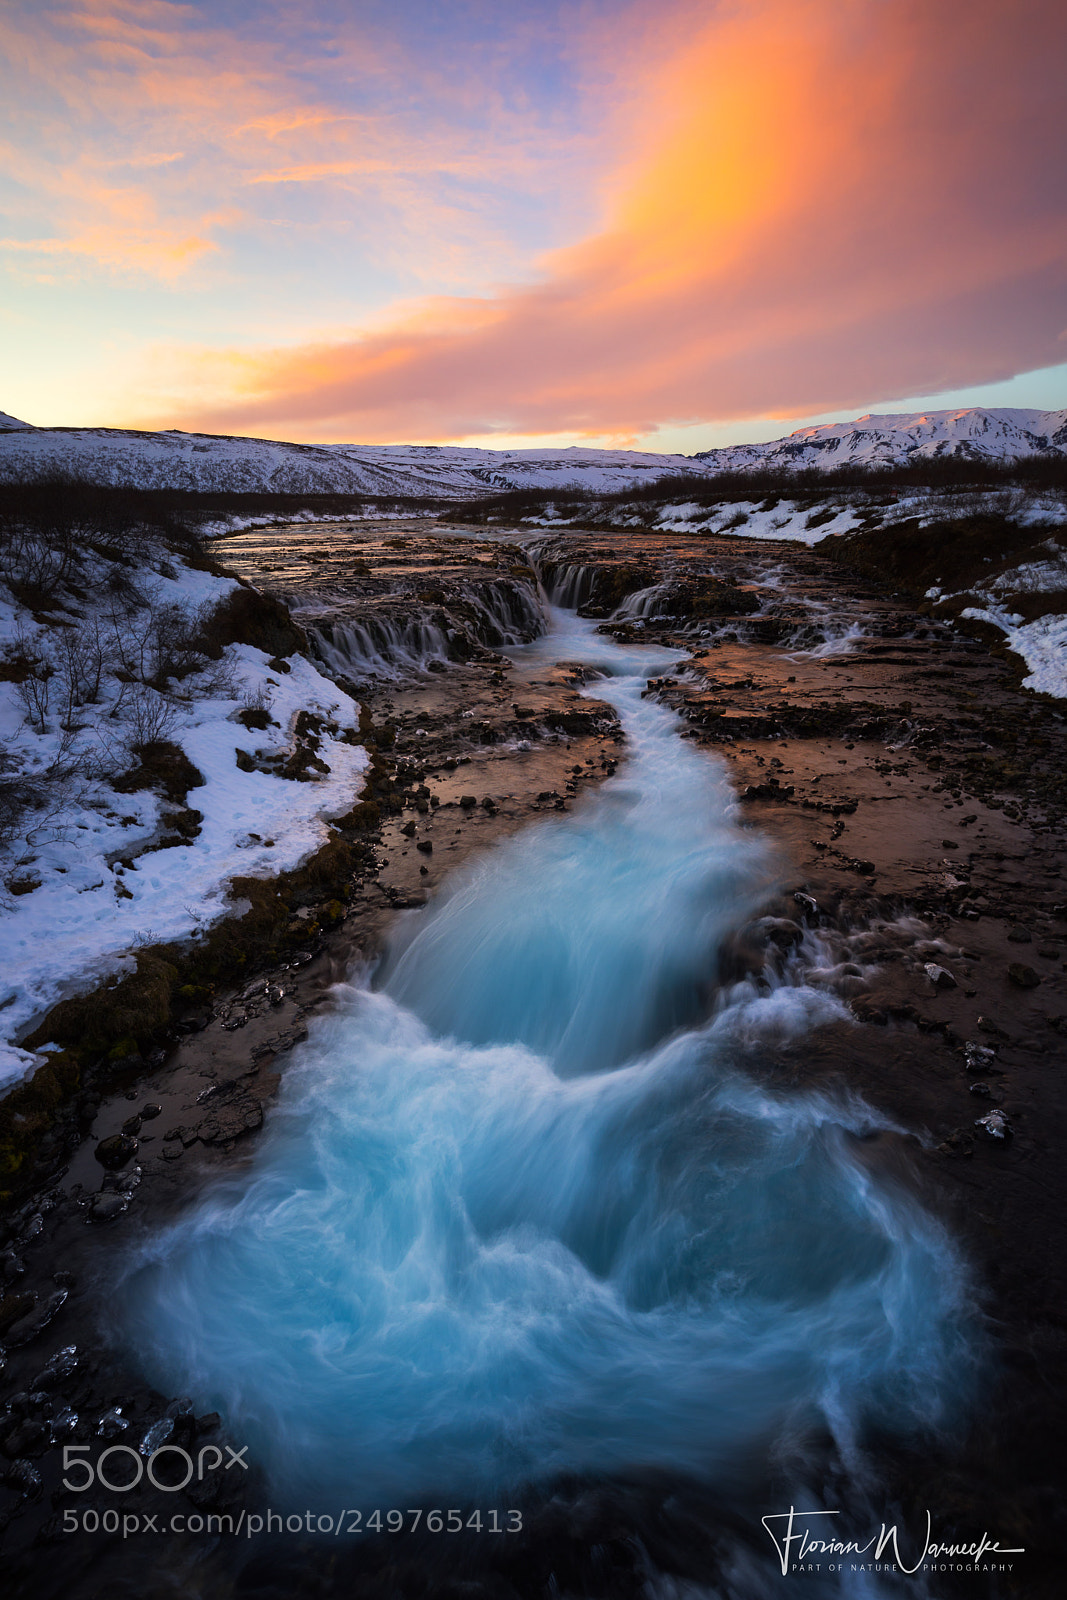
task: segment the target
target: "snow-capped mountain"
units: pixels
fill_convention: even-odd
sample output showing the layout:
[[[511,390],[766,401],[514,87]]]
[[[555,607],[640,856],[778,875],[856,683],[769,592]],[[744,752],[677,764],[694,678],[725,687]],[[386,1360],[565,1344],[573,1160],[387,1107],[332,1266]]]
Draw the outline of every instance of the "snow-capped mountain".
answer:
[[[719,470],[735,470],[763,466],[830,469],[849,464],[881,466],[902,464],[913,460],[952,457],[979,460],[1009,460],[1049,452],[1067,454],[1067,409],[1050,412],[1013,408],[989,410],[968,408],[920,413],[869,414],[852,421],[800,429],[782,439],[768,443],[701,452],[694,459],[713,464]]]
[[[853,464],[885,466],[948,456],[1008,460],[1040,453],[1067,453],[1067,411],[965,409],[912,414],[867,415],[851,422],[802,429],[771,443],[727,447],[691,456],[580,448],[509,451],[453,446],[306,445],[237,437],[110,429],[36,428],[0,414],[0,483],[27,482],[58,475],[103,485],[219,492],[409,496],[452,499],[515,489],[619,491],[681,472],[704,477],[735,470],[832,468]]]

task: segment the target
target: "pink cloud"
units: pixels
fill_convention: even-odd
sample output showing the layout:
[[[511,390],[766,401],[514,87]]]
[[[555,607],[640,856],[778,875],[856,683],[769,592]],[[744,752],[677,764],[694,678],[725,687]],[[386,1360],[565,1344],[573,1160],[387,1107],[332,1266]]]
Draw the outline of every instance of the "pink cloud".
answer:
[[[643,432],[658,424],[812,412],[987,381],[1062,361],[1067,252],[1063,173],[1067,104],[1062,88],[1067,12],[1053,0],[949,0],[934,7],[922,0],[762,0],[718,8],[669,60],[644,77],[630,155],[605,182],[606,227],[546,261],[540,283],[486,297],[413,307],[373,334],[250,356],[211,352],[174,373],[173,391],[188,398],[165,418],[184,426],[311,437],[450,438],[486,433]]]

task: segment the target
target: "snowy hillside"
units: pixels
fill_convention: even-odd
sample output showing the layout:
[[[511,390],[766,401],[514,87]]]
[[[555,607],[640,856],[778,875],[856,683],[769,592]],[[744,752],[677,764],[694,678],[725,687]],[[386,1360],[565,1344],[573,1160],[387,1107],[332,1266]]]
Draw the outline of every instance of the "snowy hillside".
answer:
[[[357,737],[359,706],[300,653],[283,660],[245,643],[209,647],[228,606],[250,596],[233,581],[192,567],[161,544],[118,559],[78,549],[47,583],[51,608],[43,613],[40,590],[25,576],[65,554],[28,537],[10,541],[0,565],[0,920],[5,958],[0,980],[0,1092],[40,1064],[41,1057],[17,1043],[27,1028],[62,997],[89,990],[108,976],[133,971],[136,952],[151,943],[190,938],[233,912],[227,889],[233,876],[267,878],[298,866],[331,839],[327,819],[348,811],[361,789],[368,758]]]
[[[617,491],[683,472],[703,477],[736,470],[834,468],[852,464],[885,466],[945,457],[1005,460],[1051,451],[1067,455],[1067,411],[965,410],[863,417],[853,422],[803,429],[772,443],[729,447],[692,456],[588,449],[501,451],[453,446],[307,445],[176,432],[144,433],[123,430],[62,428],[36,429],[0,414],[0,483],[26,482],[60,474],[96,484],[216,492],[406,496],[453,499],[519,489]]]
[[[906,414],[870,414],[850,422],[802,429],[771,443],[704,452],[695,457],[718,470],[743,470],[755,467],[834,468],[848,464],[887,466],[925,459],[952,457],[979,460],[1011,460],[1049,451],[1067,454],[1067,409],[1051,412],[1008,408],[989,410],[971,408]]]
[[[626,451],[581,450],[509,452],[460,447],[406,446],[306,445],[175,432],[147,433],[101,429],[43,429],[0,435],[0,482],[23,482],[58,474],[95,484],[221,492],[328,493],[456,499],[523,487],[554,489],[588,487],[607,493],[691,468],[686,457]]]

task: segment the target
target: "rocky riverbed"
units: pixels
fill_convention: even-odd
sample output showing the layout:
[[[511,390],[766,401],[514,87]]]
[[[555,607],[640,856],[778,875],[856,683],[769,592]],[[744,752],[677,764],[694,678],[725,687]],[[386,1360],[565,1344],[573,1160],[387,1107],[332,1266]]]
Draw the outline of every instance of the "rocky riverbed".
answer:
[[[774,842],[775,873],[757,917],[745,917],[722,949],[708,989],[780,967],[811,932],[827,955],[820,980],[852,1013],[801,1041],[749,1051],[745,1070],[783,1087],[856,1090],[897,1126],[866,1141],[863,1159],[921,1193],[971,1255],[999,1353],[971,1431],[940,1453],[885,1451],[884,1503],[978,1534],[985,1525],[1028,1552],[1007,1580],[971,1577],[971,1592],[1040,1595],[1050,1583],[1059,1512],[1051,1499],[1061,1418],[1050,1396],[1063,1392],[1063,1064],[1067,1048],[1067,893],[1062,831],[1067,725],[1056,703],[1021,691],[1012,662],[806,549],[729,537],[495,530],[398,521],[249,531],[217,542],[219,560],[285,600],[315,656],[362,702],[378,731],[383,798],[345,904],[303,907],[309,937],[233,993],[214,995],[106,1096],[83,1095],[76,1125],[85,1135],[65,1166],[8,1220],[4,1265],[4,1551],[17,1593],[89,1596],[106,1593],[293,1594],[449,1593],[431,1540],[347,1549],[338,1565],[298,1538],[266,1562],[226,1539],[63,1533],[63,1511],[108,1508],[119,1496],[63,1489],[63,1446],[158,1441],[240,1450],[222,1420],[148,1388],[112,1335],[108,1298],[116,1256],[150,1238],[211,1182],[249,1162],[290,1052],[353,963],[373,964],[396,914],[424,905],[463,861],[539,817],[568,811],[627,761],[617,716],[582,665],[523,654],[540,629],[545,595],[594,619],[616,640],[664,645],[678,657],[645,691],[678,711],[686,739],[725,758],[747,824]],[[526,1530],[499,1559],[467,1537],[455,1547],[450,1575],[470,1594],[642,1594],[653,1572],[705,1584],[720,1570],[728,1506],[710,1515],[698,1491],[651,1481],[621,1485],[564,1483],[528,1502]],[[120,1500],[137,1515],[234,1515],[268,1502],[255,1472],[218,1464],[176,1494],[140,1486]]]

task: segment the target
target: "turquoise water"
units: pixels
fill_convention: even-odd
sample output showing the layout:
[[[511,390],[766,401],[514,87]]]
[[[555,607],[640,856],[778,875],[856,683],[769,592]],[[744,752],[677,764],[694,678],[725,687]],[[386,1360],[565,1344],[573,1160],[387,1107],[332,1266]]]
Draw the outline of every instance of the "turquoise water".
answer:
[[[640,695],[646,677],[674,663],[674,653],[615,645],[575,618],[555,611],[550,634],[512,654],[523,663],[580,659],[608,674],[593,690],[616,706],[628,736],[626,765],[594,795],[486,853],[428,910],[407,917],[375,982],[354,973],[294,1059],[252,1170],[212,1193],[139,1256],[121,1289],[122,1322],[153,1382],[225,1412],[229,1430],[286,1493],[329,1491],[347,1506],[471,1503],[562,1472],[611,1473],[664,1468],[724,1487],[828,1434],[850,1459],[870,1426],[907,1433],[947,1421],[971,1380],[966,1273],[945,1230],[902,1190],[876,1179],[858,1157],[858,1137],[879,1123],[861,1104],[810,1093],[775,1094],[740,1070],[741,1052],[805,1037],[846,1013],[794,963],[787,978],[718,987],[715,956],[723,937],[753,914],[774,874],[760,836],[740,826],[721,764],[682,742],[674,715]]]

